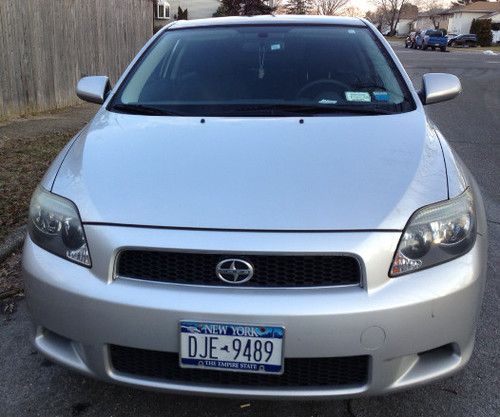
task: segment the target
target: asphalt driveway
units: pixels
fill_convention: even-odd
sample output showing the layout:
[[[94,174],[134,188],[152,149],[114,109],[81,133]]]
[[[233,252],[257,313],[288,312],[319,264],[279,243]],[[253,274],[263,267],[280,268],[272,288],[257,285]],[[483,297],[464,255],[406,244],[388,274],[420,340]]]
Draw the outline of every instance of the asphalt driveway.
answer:
[[[469,366],[456,376],[428,386],[388,396],[345,401],[296,402],[253,401],[190,397],[163,394],[132,389],[95,381],[66,370],[44,359],[29,344],[30,324],[24,301],[19,301],[14,312],[0,314],[0,416],[215,416],[219,415],[236,416],[384,416],[437,416],[492,417],[500,415],[500,150],[500,55],[486,55],[480,52],[462,52],[454,51],[447,53],[408,50],[396,45],[396,50],[416,85],[420,84],[420,76],[426,72],[451,72],[461,77],[465,93],[453,101],[428,107],[428,112],[472,171],[483,191],[489,220],[490,242],[489,273],[475,351]]]

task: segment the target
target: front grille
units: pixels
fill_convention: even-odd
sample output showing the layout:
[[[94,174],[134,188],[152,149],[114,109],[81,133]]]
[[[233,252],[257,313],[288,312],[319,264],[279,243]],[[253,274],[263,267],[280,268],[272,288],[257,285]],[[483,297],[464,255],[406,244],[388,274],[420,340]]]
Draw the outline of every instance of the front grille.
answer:
[[[361,386],[367,383],[369,356],[360,356],[325,358],[285,358],[284,373],[280,375],[273,375],[180,368],[179,363],[179,358],[177,353],[154,351],[110,345],[110,352],[112,365],[117,372],[139,376],[160,379],[168,382],[203,384],[225,386],[282,387],[314,387]]]
[[[215,286],[226,285],[216,275],[215,269],[218,263],[225,259],[235,258],[242,259],[252,264],[254,268],[254,276],[248,281],[237,286],[256,287],[299,287],[332,286],[356,284],[360,284],[361,276],[360,266],[357,260],[352,256],[264,255],[216,254],[131,250],[125,250],[119,254],[116,272],[118,276],[152,281]]]

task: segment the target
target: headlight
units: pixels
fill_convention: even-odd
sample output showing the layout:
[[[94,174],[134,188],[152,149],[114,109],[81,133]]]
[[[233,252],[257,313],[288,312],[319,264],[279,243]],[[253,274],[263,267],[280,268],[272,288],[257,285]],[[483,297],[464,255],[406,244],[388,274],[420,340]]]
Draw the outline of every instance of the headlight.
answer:
[[[466,253],[473,247],[476,236],[476,221],[473,200],[471,191],[468,189],[459,196],[453,199],[428,206],[418,210],[410,219],[404,231],[393,260],[389,275],[393,277],[424,269],[456,258]]]
[[[69,260],[88,267],[92,265],[84,232],[76,206],[70,201],[64,198],[51,193],[38,186],[34,193],[30,204],[28,229],[31,238],[36,244],[50,252]]]

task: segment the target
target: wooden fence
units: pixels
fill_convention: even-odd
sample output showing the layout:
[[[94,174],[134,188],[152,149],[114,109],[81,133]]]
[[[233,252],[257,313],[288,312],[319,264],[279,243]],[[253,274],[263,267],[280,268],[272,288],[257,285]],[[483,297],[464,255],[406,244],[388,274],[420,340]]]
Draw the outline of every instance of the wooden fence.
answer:
[[[93,74],[108,75],[114,83],[130,61],[152,34],[153,22],[153,8],[151,0],[0,0],[0,119],[7,117],[66,106],[78,102],[75,93],[75,86],[80,77]]]

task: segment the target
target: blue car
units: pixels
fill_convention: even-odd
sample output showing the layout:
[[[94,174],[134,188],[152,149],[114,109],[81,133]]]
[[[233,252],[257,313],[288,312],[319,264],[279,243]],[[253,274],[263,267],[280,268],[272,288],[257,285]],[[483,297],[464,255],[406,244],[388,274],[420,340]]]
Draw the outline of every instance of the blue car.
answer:
[[[438,47],[441,52],[445,52],[448,42],[447,38],[442,30],[430,29],[420,31],[416,36],[415,39],[416,48],[419,49],[426,50],[430,47],[433,51]]]

